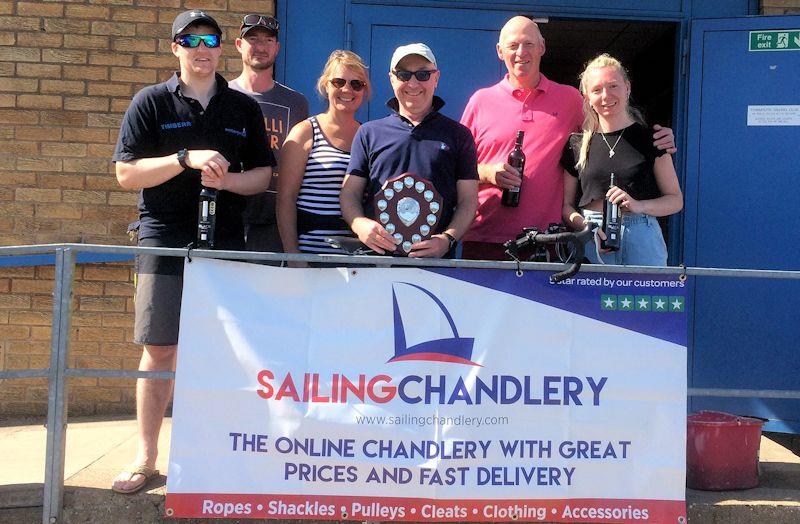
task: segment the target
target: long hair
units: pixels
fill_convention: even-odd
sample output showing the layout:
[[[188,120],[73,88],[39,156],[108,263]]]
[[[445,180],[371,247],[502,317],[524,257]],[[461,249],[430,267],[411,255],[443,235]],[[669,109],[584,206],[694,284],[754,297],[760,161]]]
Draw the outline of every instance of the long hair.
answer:
[[[630,93],[630,82],[628,72],[617,59],[606,53],[603,53],[587,63],[584,70],[580,75],[580,91],[583,96],[583,110],[584,118],[582,126],[582,138],[579,156],[576,167],[579,171],[585,168],[587,160],[589,147],[593,134],[597,132],[600,127],[598,115],[591,106],[588,99],[588,74],[591,70],[609,67],[617,69],[622,77]],[[626,107],[626,112],[631,119],[641,124],[645,124],[644,118],[640,110],[630,105],[630,95]]]
[[[341,66],[349,69],[356,73],[366,85],[365,90],[366,99],[370,98],[371,92],[371,86],[368,75],[368,68],[363,61],[361,57],[352,51],[342,50],[334,50],[329,57],[317,82],[317,90],[319,94],[323,99],[327,98],[327,87],[328,81],[332,78],[333,72],[336,66]]]

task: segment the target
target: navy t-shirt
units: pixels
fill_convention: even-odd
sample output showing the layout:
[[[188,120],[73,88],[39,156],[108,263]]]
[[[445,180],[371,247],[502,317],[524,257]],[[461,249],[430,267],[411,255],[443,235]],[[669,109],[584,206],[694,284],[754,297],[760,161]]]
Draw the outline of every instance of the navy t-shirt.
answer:
[[[356,133],[352,144],[350,161],[347,172],[352,175],[367,178],[365,212],[369,214],[372,206],[367,204],[388,179],[409,172],[431,181],[443,199],[442,218],[438,231],[444,230],[452,218],[458,200],[457,185],[458,180],[478,180],[477,156],[473,137],[467,127],[437,112],[445,103],[438,97],[434,97],[433,110],[416,126],[396,112],[398,108],[397,99],[392,99],[386,104],[395,112],[390,116],[363,124]]]
[[[113,159],[115,162],[165,156],[176,153],[183,148],[191,150],[202,149],[216,150],[230,162],[229,171],[234,173],[275,164],[273,155],[264,145],[267,139],[264,123],[258,104],[249,96],[229,88],[226,80],[220,75],[216,76],[217,90],[205,109],[196,100],[182,96],[177,73],[166,82],[145,88],[136,94],[123,119]],[[141,190],[139,199],[140,225],[139,238],[158,238],[177,246],[186,244],[196,237],[199,194],[201,188],[199,171],[190,169],[157,186]],[[243,242],[243,226],[242,217],[245,201],[243,196],[221,190],[218,196],[216,238],[224,245],[233,245]]]

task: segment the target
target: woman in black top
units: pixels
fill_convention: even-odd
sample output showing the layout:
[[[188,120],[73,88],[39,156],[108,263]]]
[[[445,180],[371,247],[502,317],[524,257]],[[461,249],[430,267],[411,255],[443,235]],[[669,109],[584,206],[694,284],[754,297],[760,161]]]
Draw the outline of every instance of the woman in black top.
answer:
[[[590,62],[581,75],[580,90],[584,97],[584,117],[583,132],[572,135],[564,150],[561,166],[565,167],[563,217],[568,226],[574,229],[582,229],[588,221],[602,221],[602,213],[605,199],[619,205],[623,215],[623,230],[621,248],[615,252],[602,252],[592,247],[586,250],[588,258],[593,262],[639,265],[666,265],[666,249],[660,227],[655,218],[670,215],[683,209],[682,195],[671,156],[653,146],[650,134],[639,111],[629,105],[630,83],[626,71],[617,60],[604,53]],[[611,172],[615,174],[615,185],[609,188]],[[598,236],[604,240],[604,235],[599,231]]]

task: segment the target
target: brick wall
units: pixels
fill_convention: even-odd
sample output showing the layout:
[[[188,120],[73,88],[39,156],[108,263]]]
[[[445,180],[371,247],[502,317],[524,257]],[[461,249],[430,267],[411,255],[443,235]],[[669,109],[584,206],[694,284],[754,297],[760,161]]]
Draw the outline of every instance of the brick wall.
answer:
[[[0,246],[68,242],[128,245],[126,226],[136,215],[136,193],[122,190],[116,182],[110,162],[121,118],[133,94],[146,85],[166,80],[178,64],[169,47],[171,22],[181,10],[199,7],[210,12],[225,30],[220,70],[228,79],[237,75],[241,65],[233,44],[242,15],[248,12],[274,13],[274,0],[211,0],[203,1],[159,0],[47,1],[0,1]],[[70,366],[136,369],[141,349],[132,344],[132,272],[131,263],[80,265],[76,272],[72,322]],[[0,268],[0,370],[48,367],[52,312],[53,266]],[[70,413],[77,414],[133,412],[133,380],[84,378],[69,380]],[[47,382],[42,379],[0,381],[0,418],[43,415],[47,399]]]
[[[131,264],[78,265],[75,276],[69,366],[117,369],[137,369],[139,350],[131,343],[132,313]],[[54,266],[4,268],[0,273],[0,359],[7,370],[47,368],[49,363]],[[86,414],[131,412],[134,406],[133,381],[117,379],[74,378],[69,381],[70,414]],[[47,381],[42,379],[7,381],[0,385],[0,416],[31,416],[44,414],[48,395]]]
[[[800,13],[800,0],[761,0],[760,5],[760,14],[767,15],[774,15],[795,14]]]

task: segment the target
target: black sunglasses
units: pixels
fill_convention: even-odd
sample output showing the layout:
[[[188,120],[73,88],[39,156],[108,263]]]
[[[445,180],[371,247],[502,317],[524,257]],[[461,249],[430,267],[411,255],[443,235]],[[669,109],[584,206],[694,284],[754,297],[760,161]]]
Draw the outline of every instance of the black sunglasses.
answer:
[[[354,91],[358,92],[364,89],[368,85],[364,81],[357,79],[353,79],[349,81],[350,86]],[[329,81],[331,85],[337,88],[341,89],[349,82],[342,78],[331,78]]]
[[[409,81],[413,75],[417,80],[421,82],[428,81],[433,73],[434,73],[438,70],[419,70],[414,72],[401,70],[396,70],[392,72],[400,81],[405,82]]]
[[[182,35],[177,35],[174,40],[179,46],[187,48],[197,48],[202,41],[207,48],[216,48],[220,46],[220,35],[212,34],[203,35],[189,34],[184,34]]]
[[[255,14],[248,14],[243,17],[242,23],[242,27],[253,26],[260,26],[277,32],[279,29],[279,22],[274,17]]]

